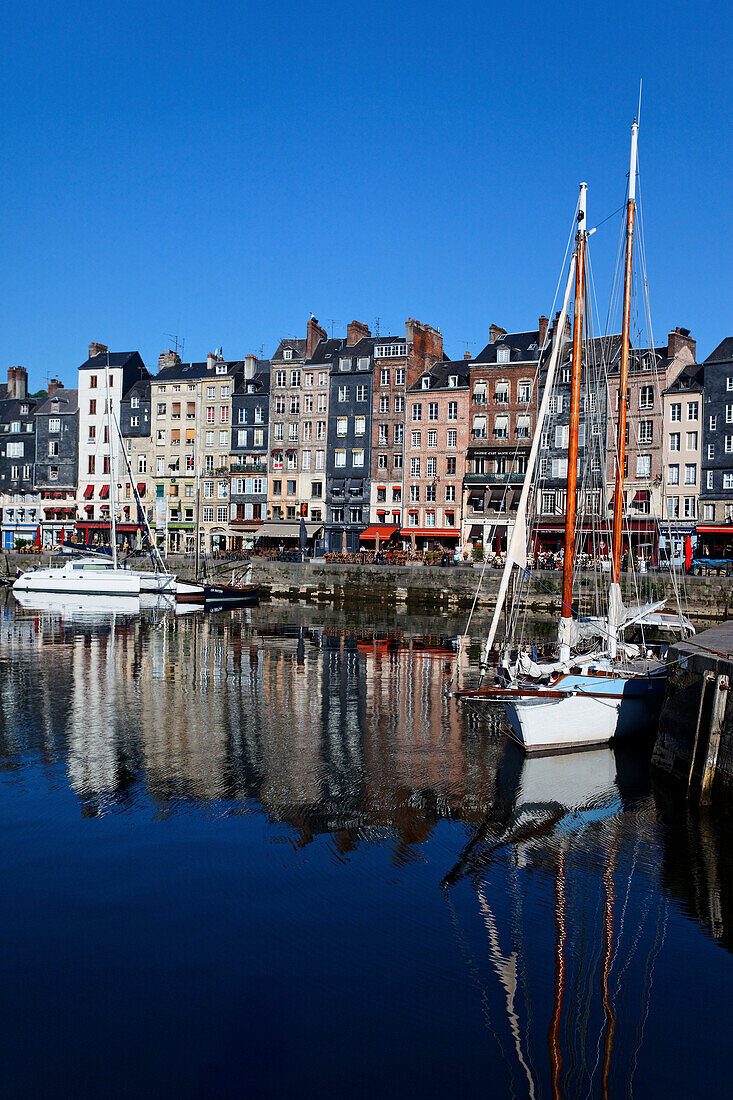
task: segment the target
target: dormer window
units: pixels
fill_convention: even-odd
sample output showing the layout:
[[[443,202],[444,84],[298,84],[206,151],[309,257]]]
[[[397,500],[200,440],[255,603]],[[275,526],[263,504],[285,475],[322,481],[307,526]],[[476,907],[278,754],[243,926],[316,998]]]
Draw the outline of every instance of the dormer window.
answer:
[[[451,388],[456,388],[458,384],[458,375],[448,375],[448,386]]]
[[[508,363],[510,358],[510,349],[507,347],[501,347],[497,349],[497,363]]]
[[[421,381],[423,390],[428,390],[430,387],[430,375],[425,375]]]
[[[283,358],[286,360],[291,360],[292,358],[292,349],[288,348],[286,348],[283,354]]]
[[[227,364],[222,362],[223,363],[217,363],[216,368],[216,375],[225,375],[228,373],[228,369]]]
[[[27,404],[23,404],[20,409],[21,415],[27,415],[29,411],[29,407]]]

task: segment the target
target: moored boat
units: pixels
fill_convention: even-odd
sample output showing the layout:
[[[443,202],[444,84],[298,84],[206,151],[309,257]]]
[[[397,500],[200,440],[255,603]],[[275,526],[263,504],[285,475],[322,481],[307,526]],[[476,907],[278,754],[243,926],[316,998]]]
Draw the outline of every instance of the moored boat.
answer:
[[[72,559],[61,567],[37,568],[24,573],[14,582],[13,589],[15,594],[32,593],[88,596],[93,595],[138,598],[141,590],[139,576],[127,570],[117,568],[111,560],[97,559]]]

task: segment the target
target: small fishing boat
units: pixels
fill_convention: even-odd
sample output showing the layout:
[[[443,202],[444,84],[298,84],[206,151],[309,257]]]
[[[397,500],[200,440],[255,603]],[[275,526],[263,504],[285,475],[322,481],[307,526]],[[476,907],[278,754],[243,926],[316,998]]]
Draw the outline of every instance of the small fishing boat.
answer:
[[[259,602],[261,591],[261,585],[250,583],[216,584],[205,583],[203,587],[204,603],[207,608],[210,604],[239,606],[252,605]]]

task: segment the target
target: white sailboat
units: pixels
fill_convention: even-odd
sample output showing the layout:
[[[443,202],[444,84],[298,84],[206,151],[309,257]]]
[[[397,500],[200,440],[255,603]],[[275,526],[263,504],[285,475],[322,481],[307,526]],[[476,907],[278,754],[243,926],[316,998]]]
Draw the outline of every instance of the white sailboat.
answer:
[[[612,545],[611,579],[605,614],[581,620],[573,616],[573,577],[574,573],[582,344],[585,297],[587,229],[585,184],[581,184],[576,239],[561,313],[548,363],[547,375],[525,477],[490,630],[484,647],[484,668],[488,663],[514,568],[528,572],[528,506],[542,433],[547,415],[573,283],[575,288],[565,530],[561,616],[557,636],[558,659],[542,666],[521,651],[513,666],[505,659],[503,686],[458,693],[503,704],[515,737],[528,753],[604,744],[617,737],[649,730],[662,702],[666,678],[665,665],[658,659],[643,660],[637,647],[625,643],[623,633],[633,625],[642,624],[694,634],[694,627],[682,616],[663,612],[664,601],[625,608],[620,583],[622,547],[623,481],[630,340],[629,336],[638,126],[635,119],[632,129],[631,157],[627,206],[617,448]],[[578,645],[593,643],[593,652],[580,652]]]

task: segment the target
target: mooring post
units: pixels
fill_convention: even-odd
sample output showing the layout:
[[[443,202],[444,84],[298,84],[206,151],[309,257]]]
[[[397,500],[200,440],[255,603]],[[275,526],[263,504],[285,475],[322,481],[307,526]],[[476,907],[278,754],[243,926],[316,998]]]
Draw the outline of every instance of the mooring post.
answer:
[[[729,687],[729,679],[727,675],[721,674],[716,678],[715,689],[713,699],[707,751],[702,781],[700,800],[700,805],[707,805],[711,803],[712,787],[717,761],[727,700],[727,695]]]
[[[691,755],[687,789],[687,797],[690,797],[692,783],[697,754],[704,702],[708,684],[714,680],[714,673],[710,670],[705,670],[701,682],[700,698],[697,719],[693,744]]]

